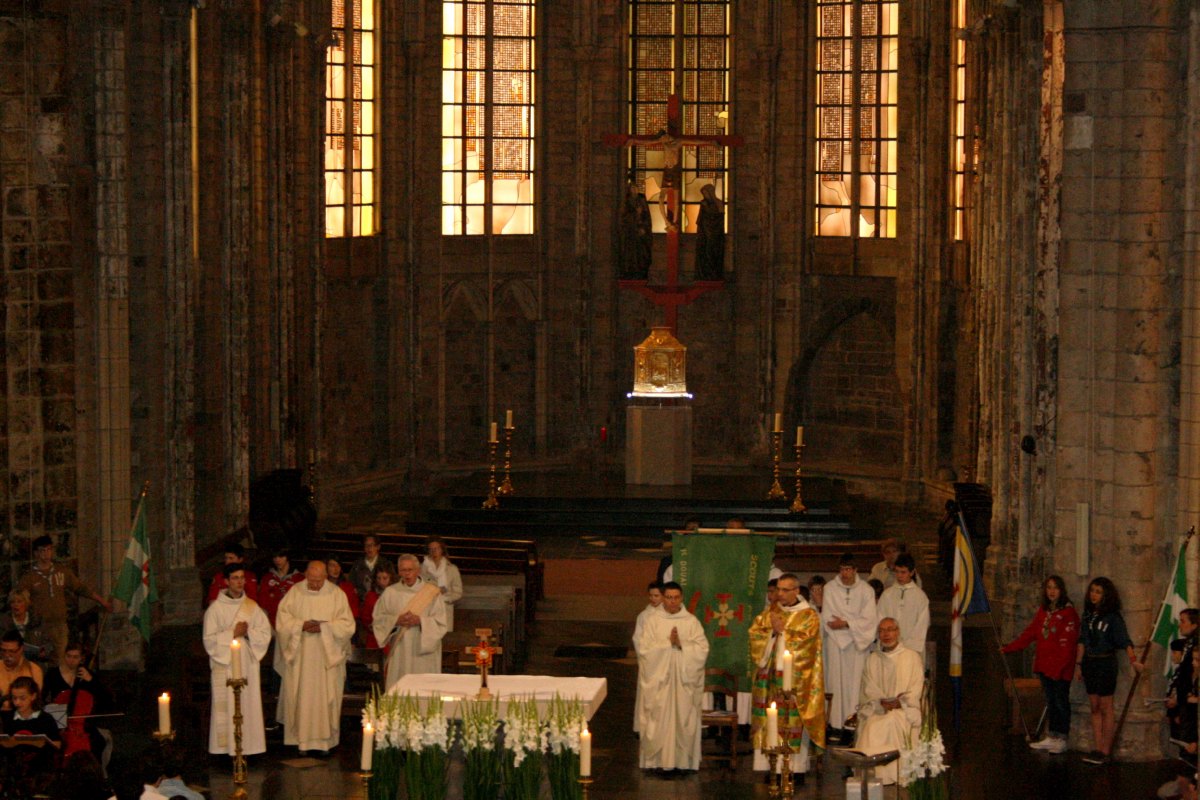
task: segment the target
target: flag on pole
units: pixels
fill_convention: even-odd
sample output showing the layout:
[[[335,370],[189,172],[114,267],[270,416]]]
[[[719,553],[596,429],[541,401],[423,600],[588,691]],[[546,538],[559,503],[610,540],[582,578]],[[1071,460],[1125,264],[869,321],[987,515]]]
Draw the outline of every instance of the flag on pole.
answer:
[[[724,669],[735,676],[740,691],[750,691],[752,674],[749,656],[748,628],[765,605],[768,577],[775,549],[775,535],[676,533],[673,538],[673,577],[681,585],[686,606],[703,625],[710,646],[707,667]]]
[[[962,662],[962,618],[967,615],[991,612],[982,580],[982,573],[975,558],[961,510],[959,510],[955,546],[953,570],[953,591],[951,613],[951,634],[949,672],[953,689],[956,728],[960,719]]]
[[[151,606],[158,601],[156,585],[151,567],[151,556],[144,509],[145,491],[140,498],[131,531],[130,538],[113,595],[127,605],[131,623],[138,629],[143,639],[149,641]]]
[[[1189,535],[1180,547],[1172,574],[1172,579],[1168,586],[1152,636],[1152,640],[1168,650],[1172,641],[1179,636],[1178,618],[1181,611],[1190,607],[1187,574],[1187,549],[1191,538]],[[1172,671],[1171,661],[1168,657],[1165,661],[1164,673],[1169,675]]]

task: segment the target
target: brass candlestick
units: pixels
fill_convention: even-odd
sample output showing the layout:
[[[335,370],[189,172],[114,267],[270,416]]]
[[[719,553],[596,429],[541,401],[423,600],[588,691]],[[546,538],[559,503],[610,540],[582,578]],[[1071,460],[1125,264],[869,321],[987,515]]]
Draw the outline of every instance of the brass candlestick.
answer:
[[[364,791],[364,797],[366,800],[370,800],[371,796],[370,785],[371,780],[373,777],[373,773],[371,770],[368,770],[360,772],[360,776],[363,783]]]
[[[176,733],[174,729],[166,733],[163,733],[159,731],[154,731],[151,736],[160,744],[166,741],[174,741],[176,737]]]
[[[774,748],[764,749],[764,753],[768,756],[770,771],[770,779],[768,783],[768,796],[772,798],[791,798],[794,794],[794,785],[791,767],[791,755],[795,752],[787,741],[781,739],[781,744]]]
[[[249,683],[246,678],[230,679],[226,681],[227,686],[232,687],[234,694],[234,732],[235,752],[233,764],[233,779],[235,786],[234,792],[230,795],[231,800],[245,800],[248,796],[245,786],[247,782],[247,766],[242,750],[242,743],[243,735],[242,731],[243,717],[241,707],[241,690]]]
[[[795,447],[796,467],[795,471],[796,483],[795,496],[790,506],[789,510],[793,513],[802,513],[807,510],[802,500],[802,467],[801,463],[802,451],[805,446],[801,443],[797,443]]]
[[[497,441],[493,440],[489,440],[488,444],[489,448],[489,455],[490,471],[488,495],[482,505],[482,509],[493,509],[497,508],[499,504],[497,496],[496,467],[496,461]]]
[[[514,494],[514,489],[511,479],[511,448],[514,426],[506,425],[504,429],[504,441],[505,445],[504,462],[504,477],[497,491],[500,496],[510,496]]]
[[[589,788],[593,782],[593,778],[589,776],[581,776],[578,780],[581,787],[582,796],[582,800],[588,800],[589,794]]]
[[[782,441],[782,431],[776,430],[771,432],[772,440],[773,464],[773,483],[767,495],[767,500],[786,500],[786,494],[781,485],[780,476]]]

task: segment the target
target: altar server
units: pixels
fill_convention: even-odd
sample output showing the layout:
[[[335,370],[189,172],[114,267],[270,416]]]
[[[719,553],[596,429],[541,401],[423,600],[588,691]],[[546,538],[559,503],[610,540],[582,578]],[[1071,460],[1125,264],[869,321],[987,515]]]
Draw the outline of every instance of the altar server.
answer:
[[[641,667],[639,671],[639,686],[641,702],[639,766],[644,769],[695,770],[699,768],[701,752],[701,705],[703,697],[704,673],[709,647],[702,625],[683,605],[682,589],[678,583],[668,582],[662,588],[663,602],[644,621],[635,645]]]
[[[929,602],[926,594],[916,581],[915,560],[911,554],[903,553],[897,557],[893,569],[896,583],[884,591],[876,608],[880,617],[890,617],[896,620],[900,628],[903,644],[918,655],[924,664],[926,638],[930,622]]]
[[[840,558],[838,578],[826,584],[821,615],[824,640],[824,659],[826,692],[832,693],[829,723],[838,739],[844,739],[844,721],[855,712],[862,674],[868,650],[875,638],[878,618],[874,593],[870,585],[857,576],[853,554],[848,552]]]
[[[246,577],[244,564],[236,562],[224,565],[223,574],[226,585],[205,612],[203,634],[204,646],[210,658],[212,705],[210,720],[209,753],[234,755],[235,751],[234,731],[232,718],[234,711],[234,691],[226,684],[234,670],[232,658],[239,658],[238,675],[248,681],[241,693],[242,731],[242,752],[246,755],[262,754],[266,749],[259,666],[271,643],[272,629],[266,614],[245,591]],[[238,641],[237,653],[231,646],[234,640]]]

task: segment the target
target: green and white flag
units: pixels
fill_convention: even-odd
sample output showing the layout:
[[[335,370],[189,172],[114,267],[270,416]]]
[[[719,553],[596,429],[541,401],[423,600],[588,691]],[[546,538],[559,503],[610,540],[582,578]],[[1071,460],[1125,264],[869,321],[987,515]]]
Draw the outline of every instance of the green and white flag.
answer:
[[[710,645],[707,667],[724,669],[736,677],[739,691],[750,691],[752,675],[749,653],[748,630],[755,617],[764,609],[769,571],[774,554],[775,538],[773,534],[734,534],[676,533],[673,538],[673,578],[681,585],[686,606],[702,623]]]
[[[158,602],[156,584],[152,573],[150,548],[144,509],[145,492],[143,492],[138,505],[127,548],[113,596],[123,601],[128,607],[130,621],[139,631],[144,640],[149,641],[151,626],[151,604]]]
[[[1179,636],[1178,618],[1181,611],[1190,607],[1187,576],[1187,548],[1191,538],[1190,536],[1185,539],[1179,550],[1172,575],[1152,637],[1153,641],[1169,651],[1171,642]],[[1165,671],[1168,675],[1173,670],[1169,656],[1165,661]]]

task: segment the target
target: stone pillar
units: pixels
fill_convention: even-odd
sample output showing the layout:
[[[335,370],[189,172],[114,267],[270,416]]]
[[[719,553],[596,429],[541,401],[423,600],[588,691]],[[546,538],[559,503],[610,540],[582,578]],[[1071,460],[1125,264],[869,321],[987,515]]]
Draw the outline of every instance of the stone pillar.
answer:
[[[1184,227],[1183,235],[1181,339],[1179,450],[1179,496],[1176,529],[1181,531],[1200,524],[1200,10],[1192,8],[1188,19],[1186,96],[1184,189],[1182,194]],[[1189,566],[1189,584],[1196,587],[1197,571],[1194,559]],[[1200,547],[1190,549],[1193,558],[1200,552]]]

